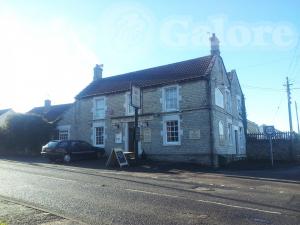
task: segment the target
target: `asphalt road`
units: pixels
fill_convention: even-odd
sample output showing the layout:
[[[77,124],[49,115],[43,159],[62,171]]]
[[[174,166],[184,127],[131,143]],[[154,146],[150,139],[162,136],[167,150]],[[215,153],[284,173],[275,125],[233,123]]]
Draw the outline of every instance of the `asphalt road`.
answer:
[[[89,224],[134,224],[138,225],[149,224],[214,224],[218,225],[227,224],[233,225],[254,224],[262,225],[269,224],[287,225],[291,224],[300,225],[300,182],[291,180],[259,179],[252,176],[225,175],[221,173],[193,172],[172,171],[168,173],[150,172],[115,171],[111,170],[84,168],[55,164],[18,162],[7,160],[0,160],[0,195],[9,198],[44,209],[59,215]]]

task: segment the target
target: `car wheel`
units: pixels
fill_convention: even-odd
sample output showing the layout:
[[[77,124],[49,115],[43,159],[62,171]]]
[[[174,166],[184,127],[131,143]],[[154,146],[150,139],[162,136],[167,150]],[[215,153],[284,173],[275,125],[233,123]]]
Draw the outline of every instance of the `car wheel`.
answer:
[[[70,163],[71,161],[71,155],[70,154],[66,154],[63,159],[64,162],[66,163]]]
[[[97,152],[96,154],[98,159],[102,158],[103,154],[101,152]]]

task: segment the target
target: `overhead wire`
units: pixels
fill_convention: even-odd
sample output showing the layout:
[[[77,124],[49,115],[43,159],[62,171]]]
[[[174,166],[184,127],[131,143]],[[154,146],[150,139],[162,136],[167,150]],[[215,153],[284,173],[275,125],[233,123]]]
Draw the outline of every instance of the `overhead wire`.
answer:
[[[292,75],[295,71],[297,67],[299,61],[297,61],[297,57],[300,57],[300,56],[297,56],[297,51],[300,45],[300,36],[298,36],[298,38],[296,46],[290,63],[287,70],[287,77]],[[284,98],[284,95],[282,95],[278,106],[276,111],[273,117],[273,123],[274,123],[279,111]],[[297,88],[290,88],[293,90],[299,89]],[[283,90],[285,91],[285,89],[280,89]],[[291,78],[294,79],[294,78],[295,77]]]

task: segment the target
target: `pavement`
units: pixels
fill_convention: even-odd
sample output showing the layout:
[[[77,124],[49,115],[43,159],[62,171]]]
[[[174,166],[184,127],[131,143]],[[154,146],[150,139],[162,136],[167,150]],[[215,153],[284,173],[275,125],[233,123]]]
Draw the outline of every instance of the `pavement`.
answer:
[[[187,165],[144,163],[139,166],[120,169],[105,169],[105,160],[79,161],[68,165],[53,163],[49,164],[45,160],[38,158],[1,158],[0,163],[0,196],[6,196],[0,201],[0,220],[10,224],[109,224],[204,224],[211,225],[215,224],[260,225],[274,224],[283,225],[298,225],[300,220],[300,168],[299,164],[289,165],[278,165],[274,168],[255,166],[242,171],[240,167],[214,170],[193,165]],[[14,202],[6,201],[13,198]],[[22,217],[24,222],[19,223]]]
[[[68,219],[62,217],[33,207],[22,204],[16,202],[0,196],[0,225],[65,225],[80,224],[84,224]]]

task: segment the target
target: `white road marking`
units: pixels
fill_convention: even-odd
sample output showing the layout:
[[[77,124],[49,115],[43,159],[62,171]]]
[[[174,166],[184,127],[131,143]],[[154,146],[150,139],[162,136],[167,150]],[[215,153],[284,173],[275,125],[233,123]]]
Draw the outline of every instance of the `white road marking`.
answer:
[[[175,198],[179,198],[183,199],[196,201],[199,202],[207,203],[211,204],[224,206],[227,207],[243,209],[248,210],[261,212],[265,213],[281,215],[282,213],[280,212],[264,210],[255,208],[240,206],[236,205],[226,204],[224,203],[211,201],[198,199],[189,199],[187,198],[174,195],[162,194],[163,193],[150,192],[141,190],[129,189],[125,189],[126,191],[135,192],[141,193],[154,195],[168,197]]]
[[[281,215],[282,214],[281,212],[271,211],[253,208],[240,206],[236,205],[227,204],[219,202],[210,201],[204,200],[198,199],[200,200],[190,199],[174,195],[162,194],[161,193],[149,192],[141,190],[129,189],[125,189],[125,190],[133,192],[137,192],[154,195],[161,196],[169,197],[174,198],[179,198],[183,199],[196,201],[206,203],[224,206],[227,207],[243,209],[254,211],[262,212],[265,213]],[[59,178],[50,176],[35,174],[33,175],[35,175],[48,178],[53,179],[64,181],[68,181],[76,183],[80,183],[77,181],[63,178]],[[121,176],[121,173],[119,173],[104,171],[106,172],[100,172],[100,174],[111,174],[109,173],[120,174]],[[77,170],[73,169],[67,168],[70,170],[76,171]],[[212,186],[215,184],[210,184],[208,185]],[[252,187],[248,188],[251,189],[255,189]],[[21,163],[15,163],[18,164],[23,164]]]
[[[125,189],[126,191],[135,192],[143,193],[148,194],[162,196],[174,198],[183,198],[175,195],[171,195],[159,193],[145,191],[141,190],[129,189]]]
[[[64,178],[60,178],[51,176],[36,174],[34,174],[34,175],[43,177],[57,180],[63,181],[67,181],[75,183],[78,183],[78,181],[73,180]]]
[[[201,202],[213,204],[220,205],[228,207],[243,209],[254,211],[256,211],[272,214],[276,214],[280,215],[282,214],[281,212],[271,211],[265,210],[254,208],[247,207],[235,205],[227,204],[218,202],[203,200],[197,200],[195,201]]]

